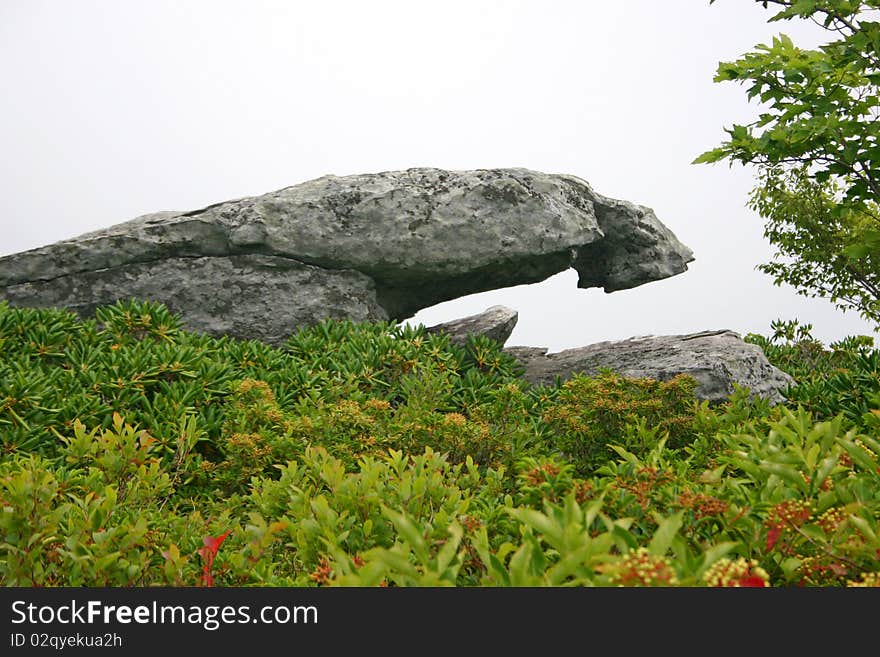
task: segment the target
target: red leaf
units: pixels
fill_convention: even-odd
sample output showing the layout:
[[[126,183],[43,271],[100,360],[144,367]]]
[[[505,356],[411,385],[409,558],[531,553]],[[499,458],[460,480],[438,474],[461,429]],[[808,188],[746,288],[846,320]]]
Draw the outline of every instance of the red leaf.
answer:
[[[773,549],[779,538],[781,531],[779,527],[773,527],[768,530],[766,544],[766,550],[769,551]]]
[[[739,580],[739,587],[767,587],[768,585],[766,581],[763,578],[753,575],[744,577]]]
[[[208,550],[213,555],[215,555],[226,538],[232,531],[228,530],[217,537],[207,536],[203,538],[204,546],[200,552],[203,550]]]
[[[204,547],[200,548],[198,552],[204,561],[202,579],[205,586],[212,587],[214,582],[211,571],[214,559],[223,542],[232,531],[228,530],[217,537],[207,536],[203,538]]]

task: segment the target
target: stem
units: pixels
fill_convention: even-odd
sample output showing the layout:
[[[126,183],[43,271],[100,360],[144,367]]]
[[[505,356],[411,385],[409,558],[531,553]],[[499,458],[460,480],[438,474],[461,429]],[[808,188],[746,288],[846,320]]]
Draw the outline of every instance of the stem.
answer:
[[[859,571],[861,567],[858,563],[848,558],[836,554],[833,549],[826,545],[819,544],[811,537],[801,530],[801,528],[790,523],[789,524],[795,531],[806,539],[808,543],[809,543],[829,556],[848,565],[854,570]]]

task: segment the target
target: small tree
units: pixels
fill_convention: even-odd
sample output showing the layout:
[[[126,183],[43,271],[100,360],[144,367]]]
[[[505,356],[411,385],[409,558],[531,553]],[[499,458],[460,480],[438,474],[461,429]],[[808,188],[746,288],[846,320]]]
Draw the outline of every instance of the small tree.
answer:
[[[880,0],[756,0],[764,7],[775,6],[778,10],[768,21],[811,19],[835,38],[815,51],[797,47],[787,35],[774,36],[771,45],[760,44],[737,61],[720,63],[714,81],[734,81],[748,86],[748,99],[758,98],[764,107],[754,122],[725,129],[729,138],[718,147],[696,157],[695,164],[725,160],[758,166],[758,180],[749,204],[765,221],[765,235],[777,249],[774,260],[758,268],[774,276],[776,284],[791,283],[801,295],[827,297],[843,310],[853,309],[880,326],[880,113],[880,25],[877,21]]]

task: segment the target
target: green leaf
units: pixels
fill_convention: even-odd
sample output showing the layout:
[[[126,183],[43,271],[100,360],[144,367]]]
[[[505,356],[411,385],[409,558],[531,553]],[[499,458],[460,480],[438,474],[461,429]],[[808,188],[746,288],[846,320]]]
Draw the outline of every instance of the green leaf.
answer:
[[[513,586],[527,586],[532,583],[529,571],[530,564],[532,559],[532,545],[526,542],[519,547],[510,559],[509,564],[510,584]]]
[[[422,564],[427,564],[430,558],[427,546],[420,530],[405,514],[397,512],[383,505],[381,508],[382,512],[394,525],[398,532],[410,546]]]
[[[740,545],[738,541],[729,541],[719,543],[708,548],[702,553],[700,564],[696,573],[697,578],[701,577],[711,565]]]
[[[625,528],[615,522],[610,534],[615,540],[616,545],[621,552],[638,549],[639,544],[635,537]]]
[[[880,542],[875,532],[869,523],[863,518],[854,514],[849,514],[848,519],[862,534],[869,542],[869,545],[874,546],[880,546]]]
[[[728,154],[727,150],[719,148],[704,152],[691,162],[691,164],[714,163],[724,159]]]
[[[826,540],[825,532],[820,527],[816,525],[808,524],[809,525],[804,525],[800,528],[803,533],[804,534],[812,539],[817,542],[822,542]]]
[[[799,490],[803,490],[806,484],[801,473],[801,471],[791,466],[764,460],[758,463],[758,467],[763,471],[777,476],[793,485]]]
[[[647,547],[650,554],[657,556],[664,556],[669,549],[679,529],[681,528],[683,520],[683,510],[659,521],[659,525]]]
[[[871,254],[873,250],[871,246],[867,244],[853,244],[843,249],[842,253],[849,259],[854,261],[856,260],[860,260]]]
[[[546,515],[534,509],[522,508],[516,509],[510,509],[509,512],[515,518],[524,524],[543,535],[550,544],[558,547],[564,542],[564,535],[561,527]]]
[[[503,564],[493,553],[488,556],[489,561],[486,565],[489,570],[489,574],[496,580],[496,586],[511,586],[511,583],[507,568]]]
[[[445,571],[455,557],[459,546],[463,536],[463,528],[457,523],[452,523],[448,529],[450,537],[444,544],[437,554],[437,570],[441,573]]]
[[[385,577],[387,572],[386,565],[380,560],[368,562],[358,570],[357,574],[359,578],[358,586],[369,587],[377,587]]]
[[[394,549],[378,549],[375,554],[377,559],[393,572],[403,574],[415,578],[419,577],[419,572],[415,565],[411,563],[407,554],[402,553]]]
[[[780,566],[782,570],[786,575],[790,575],[799,569],[802,564],[802,560],[794,557],[790,557],[783,560]]]
[[[850,440],[838,439],[838,443],[841,444],[854,463],[867,472],[874,474],[878,474],[878,464],[876,460],[870,456],[868,452],[864,449]]]
[[[839,455],[836,450],[827,456],[820,462],[813,479],[813,486],[817,488],[823,483],[837,465],[839,460]]]
[[[558,562],[551,567],[547,574],[548,585],[553,586],[560,586],[566,583],[569,577],[574,577],[580,579],[585,574],[585,565],[592,553],[592,545],[584,545],[577,549],[564,555]],[[579,584],[584,584],[582,580]]]

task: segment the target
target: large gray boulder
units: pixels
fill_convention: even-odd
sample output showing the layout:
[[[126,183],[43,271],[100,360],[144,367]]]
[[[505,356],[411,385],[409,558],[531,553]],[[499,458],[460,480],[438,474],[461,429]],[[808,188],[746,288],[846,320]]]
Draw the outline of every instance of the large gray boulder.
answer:
[[[624,376],[667,380],[679,374],[690,375],[697,380],[696,397],[713,402],[724,401],[734,390],[734,384],[749,388],[752,395],[777,403],[785,401],[783,393],[793,379],[770,363],[759,346],[744,342],[738,334],[728,329],[683,335],[647,336],[630,338],[626,340],[603,342],[549,354],[547,349],[531,347],[510,347],[505,350],[517,358],[525,368],[523,378],[536,385],[553,385],[558,379],[566,380],[576,373],[595,375],[602,368],[608,368]]]
[[[645,207],[600,196],[584,181],[571,175],[553,175],[525,169],[492,169],[461,171],[421,168],[343,177],[327,176],[263,195],[224,202],[189,212],[159,212],[40,248],[0,258],[0,298],[19,306],[62,306],[87,316],[98,306],[134,296],[165,303],[190,329],[276,342],[325,316],[375,320],[404,319],[426,307],[467,294],[540,281],[573,266],[579,273],[578,287],[603,287],[607,292],[633,287],[684,272],[693,254]]]
[[[465,345],[471,336],[483,336],[496,341],[503,345],[510,336],[518,320],[518,312],[504,305],[494,305],[481,313],[427,327],[426,331],[430,333],[446,333],[453,344]]]
[[[308,326],[328,318],[361,321],[379,321],[388,319],[386,312],[376,301],[374,281],[358,271],[324,269],[281,257],[253,254],[209,257],[171,257],[147,263],[135,262],[97,271],[87,271],[46,281],[39,280],[11,286],[0,292],[12,305],[68,307],[86,316],[97,305],[111,303],[122,296],[161,301],[183,316],[187,327],[215,335],[228,335],[280,344],[292,331],[287,327]]]

